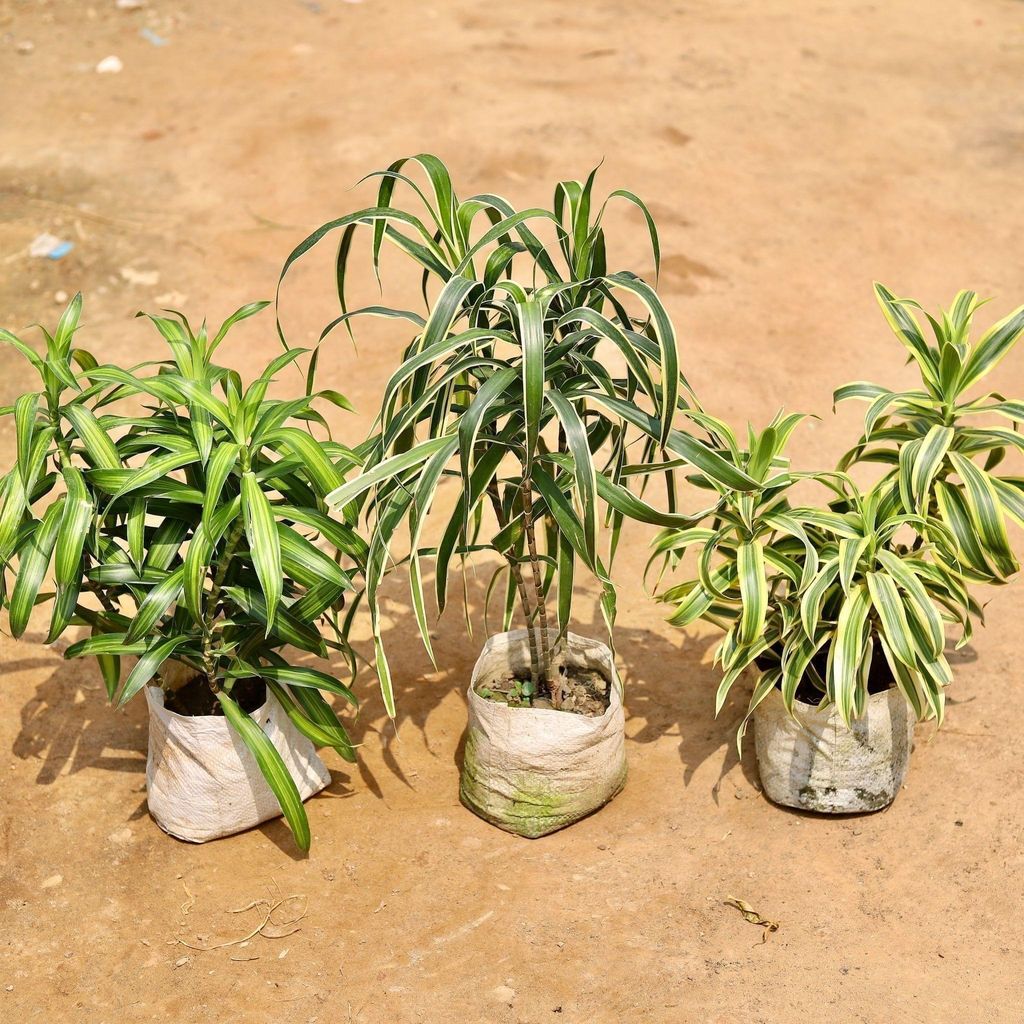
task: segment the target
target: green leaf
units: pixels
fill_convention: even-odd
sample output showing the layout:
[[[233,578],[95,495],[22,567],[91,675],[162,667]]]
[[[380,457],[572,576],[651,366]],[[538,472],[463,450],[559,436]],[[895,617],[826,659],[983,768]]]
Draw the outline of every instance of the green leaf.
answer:
[[[653,325],[660,347],[661,384],[662,390],[660,409],[662,422],[659,437],[661,447],[672,447],[668,444],[678,398],[679,379],[678,360],[674,327],[668,314],[654,290],[644,282],[630,274],[620,273],[609,276],[608,280],[617,288],[633,293],[643,302],[651,316]]]
[[[91,411],[80,405],[69,405],[62,408],[62,412],[71,422],[83,444],[94,468],[109,470],[121,470],[121,462],[116,447]]]
[[[131,643],[149,634],[158,621],[181,594],[184,581],[184,566],[181,566],[152,588],[140,604],[126,636]]]
[[[0,496],[0,565],[7,562],[17,543],[18,532],[28,508],[28,498],[21,474],[15,470],[11,472],[4,478]]]
[[[327,657],[327,650],[322,638],[318,632],[307,624],[299,620],[282,605],[274,616],[271,632],[282,641],[298,648],[323,657]],[[266,627],[268,622],[268,611],[264,595],[258,590],[234,586],[224,586],[224,592],[244,611]]]
[[[267,633],[273,628],[275,617],[283,594],[283,578],[280,542],[271,506],[252,471],[246,471],[242,477],[241,497],[243,518],[251,555],[266,603],[267,611]]]
[[[852,721],[857,688],[860,684],[867,618],[871,605],[871,599],[867,586],[861,582],[851,590],[840,611],[831,653],[830,674],[832,682],[832,697],[844,723],[849,727]]]
[[[1024,329],[1024,305],[993,326],[978,343],[963,369],[958,385],[959,391],[964,391],[993,369],[1016,343]]]
[[[934,425],[923,440],[913,462],[911,474],[910,489],[915,504],[906,511],[924,513],[927,508],[931,485],[936,473],[943,461],[954,437],[954,428],[938,425]]]
[[[989,475],[977,467],[968,459],[955,452],[950,452],[949,459],[965,484],[965,496],[972,523],[979,534],[986,551],[991,557],[1001,575],[1005,577],[1015,573],[1018,567],[1009,544],[1001,502]]]
[[[229,678],[260,677],[293,687],[310,687],[339,695],[354,707],[358,707],[358,700],[351,689],[327,673],[307,667],[284,665],[268,665],[254,666],[244,664],[230,670],[226,674]]]
[[[37,392],[21,395],[15,402],[14,409],[16,428],[16,446],[18,467],[26,486],[30,486],[31,481],[35,474],[30,471],[30,455],[37,425],[37,415],[40,396]]]
[[[839,543],[839,552],[840,564],[839,575],[842,588],[848,594],[850,593],[860,560],[870,542],[870,537],[861,537],[856,539],[843,538]]]
[[[201,527],[191,538],[184,562],[183,593],[186,607],[196,620],[200,620],[202,616],[203,586],[213,551],[231,524],[240,513],[241,501],[240,497],[236,497],[232,502],[216,510],[209,520],[204,517]]]
[[[143,688],[154,676],[166,660],[180,647],[189,641],[188,636],[175,636],[165,639],[157,638],[139,659],[129,674],[117,702],[117,707],[123,706]]]
[[[219,502],[226,481],[237,464],[240,448],[236,443],[223,442],[214,451],[207,467],[205,483],[205,495],[203,505],[203,522],[212,522],[215,509]]]
[[[939,387],[938,368],[935,359],[926,342],[915,319],[907,310],[905,302],[899,299],[883,285],[877,282],[874,286],[875,294],[884,315],[895,334],[908,350],[918,365],[925,379],[935,388]]]
[[[838,557],[825,562],[817,574],[803,593],[800,600],[800,610],[801,622],[806,636],[812,640],[817,636],[822,604],[826,593],[836,580],[839,574],[839,561]]]
[[[681,457],[709,478],[724,487],[744,491],[759,490],[760,483],[732,464],[706,444],[678,430],[671,430],[665,447]],[[608,408],[624,421],[637,427],[652,437],[660,440],[660,428],[657,420],[625,400],[599,392],[586,394],[593,401]]]
[[[349,589],[353,587],[351,579],[335,561],[305,538],[289,527],[278,522],[277,527],[283,568],[291,578],[304,586],[310,587],[325,582],[333,586]]]
[[[171,452],[151,457],[143,466],[131,470],[130,475],[114,494],[111,500],[115,501],[154,482],[163,480],[173,471],[200,461],[199,452],[194,448],[183,453]]]
[[[904,664],[911,668],[915,668],[918,660],[911,639],[911,631],[903,601],[896,584],[891,576],[884,573],[868,572],[866,578],[872,602],[879,615],[885,637],[893,654]]]
[[[344,477],[326,455],[322,445],[306,431],[293,427],[281,427],[266,436],[265,443],[270,444],[281,443],[303,462],[307,476],[320,496],[329,498],[331,492],[342,486]]]
[[[343,508],[352,501],[375,485],[399,475],[419,465],[443,448],[447,448],[452,453],[456,452],[459,442],[458,436],[441,436],[422,442],[410,450],[390,457],[367,470],[354,480],[345,484],[326,496],[326,503],[333,509]]]
[[[277,799],[298,846],[303,851],[309,851],[311,839],[308,819],[295,783],[288,771],[281,756],[269,738],[230,696],[221,691],[217,696],[228,722],[241,738],[255,759],[260,770]]]
[[[23,635],[49,565],[57,537],[65,500],[63,496],[48,507],[42,520],[25,542],[19,554],[18,573],[10,601],[9,616],[11,633],[16,639]]]
[[[597,558],[597,517],[596,502],[598,486],[585,426],[582,419],[573,404],[558,391],[551,389],[545,393],[547,400],[554,410],[562,426],[570,453],[581,507],[585,541],[591,561]]]
[[[521,334],[520,339],[523,353],[522,366],[526,452],[526,467],[528,473],[536,451],[544,397],[545,357],[544,310],[540,301],[532,297],[515,305]]]
[[[266,683],[268,688],[281,705],[289,719],[299,732],[318,746],[332,747],[347,761],[354,763],[356,759],[355,751],[345,729],[318,692],[307,689],[304,693],[320,699],[320,706],[331,716],[326,722],[322,720],[322,715],[311,715],[306,709],[306,701],[298,695],[303,692],[297,689],[293,691],[268,679]]]
[[[260,312],[270,304],[269,300],[246,303],[226,319],[211,342],[208,349],[208,356],[212,354],[221,343],[230,329],[237,323]]]
[[[892,578],[909,595],[912,611],[912,617],[917,619],[930,638],[925,649],[935,656],[944,648],[944,630],[942,620],[921,580],[910,565],[893,552],[883,549],[878,552],[878,560]]]
[[[965,558],[969,566],[984,579],[993,579],[996,574],[989,562],[968,508],[962,488],[944,481],[938,481],[935,490],[939,512],[943,522],[956,538],[960,554]]]
[[[114,654],[127,656],[144,654],[152,645],[152,641],[129,641],[125,633],[94,633],[93,635],[69,646],[64,653],[65,659],[73,659],[85,656],[95,656],[103,654]]]
[[[67,493],[55,544],[54,569],[59,598],[72,590],[76,601],[81,577],[82,555],[85,542],[95,509],[86,488],[82,473],[75,466],[67,465],[62,471]],[[58,616],[56,606],[50,629],[51,642],[60,634],[69,622],[74,609],[74,604],[67,598],[57,603],[62,612]]]
[[[742,611],[737,632],[737,642],[744,646],[753,644],[764,632],[768,603],[768,584],[765,571],[764,548],[760,540],[753,540],[739,545],[737,549],[737,567],[742,606]]]

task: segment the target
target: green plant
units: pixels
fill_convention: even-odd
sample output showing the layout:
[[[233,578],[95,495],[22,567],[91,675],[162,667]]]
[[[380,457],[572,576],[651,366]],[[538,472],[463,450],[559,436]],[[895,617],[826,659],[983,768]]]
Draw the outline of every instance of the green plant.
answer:
[[[246,388],[238,374],[211,361],[232,325],[260,311],[267,303],[244,305],[210,338],[204,325],[195,333],[182,315],[149,317],[171,349],[172,359],[129,369],[99,364],[89,352],[73,346],[83,300],[74,297],[52,335],[44,330],[44,355],[8,331],[0,331],[0,340],[20,352],[39,373],[41,386],[1,412],[15,417],[17,461],[0,486],[0,593],[14,637],[23,635],[34,607],[52,598],[47,643],[74,626],[86,626],[91,634],[68,647],[66,657],[96,656],[110,697],[121,706],[152,680],[172,689],[170,666],[209,685],[211,714],[217,705],[255,756],[301,848],[309,848],[309,827],[298,792],[275,747],[237,703],[232,692],[240,678],[262,678],[302,734],[354,761],[352,743],[321,690],[355,703],[351,689],[320,669],[290,663],[281,652],[286,645],[324,658],[339,649],[355,669],[346,635],[355,575],[362,571],[368,549],[351,524],[330,519],[324,497],[339,487],[360,456],[336,442],[316,440],[309,424],[327,425],[313,405],[318,396],[345,406],[342,396],[326,392],[283,401],[266,397],[274,376],[302,354],[296,349],[277,358]],[[328,542],[337,557],[331,557],[312,542],[317,536]],[[121,659],[138,658],[122,681]],[[41,589],[52,568],[55,592]]]
[[[782,452],[799,416],[779,417],[761,434],[751,433],[745,450],[723,423],[716,432],[726,438],[736,464],[760,482],[757,490],[743,494],[723,488],[719,505],[702,524],[686,530],[665,530],[656,542],[652,562],[662,559],[673,568],[691,548],[698,552],[696,576],[666,589],[661,599],[676,606],[669,621],[681,627],[703,618],[726,630],[714,656],[724,672],[716,697],[716,715],[742,671],[753,668],[757,677],[747,713],[737,734],[740,743],[751,712],[777,687],[790,714],[799,693],[809,702],[833,702],[846,725],[863,713],[871,687],[895,682],[919,717],[943,718],[944,688],[952,678],[944,653],[945,621],[960,625],[962,645],[971,637],[971,616],[982,612],[969,593],[958,563],[956,538],[937,517],[905,512],[895,483],[885,479],[864,494],[844,472],[794,473]],[[826,487],[827,501],[820,507],[792,504],[791,490],[802,482]]]
[[[895,483],[905,512],[939,518],[956,539],[961,567],[973,582],[1002,583],[1019,569],[1007,533],[1008,519],[1024,525],[1024,477],[996,474],[1007,453],[1024,451],[1024,437],[1018,431],[1024,420],[1024,402],[991,392],[971,399],[966,397],[1008,353],[1024,332],[1024,305],[991,327],[975,345],[969,339],[973,316],[982,303],[972,291],[960,291],[949,310],[934,316],[926,313],[936,343],[928,345],[913,311],[922,307],[913,300],[896,298],[888,288],[876,283],[875,294],[888,323],[920,371],[922,387],[899,392],[868,382],[855,382],[835,391],[835,400],[861,399],[869,402],[862,437],[839,463],[842,470],[861,462],[875,462],[892,467],[879,484]],[[1012,429],[978,422],[979,417],[1010,422]]]
[[[699,549],[697,576],[669,588],[661,597],[677,606],[670,621],[682,626],[703,617],[727,630],[715,656],[725,670],[715,706],[718,711],[742,670],[755,665],[758,675],[748,714],[777,686],[790,713],[799,687],[835,703],[845,724],[863,712],[871,685],[896,684],[919,717],[943,718],[944,688],[952,679],[944,653],[946,624],[960,627],[959,647],[970,639],[973,619],[983,620],[982,609],[967,588],[972,582],[1003,583],[1019,568],[1006,532],[1008,519],[1024,526],[1024,477],[995,473],[1008,452],[1023,450],[1024,403],[992,392],[971,399],[966,396],[1005,356],[1024,332],[1024,306],[993,325],[975,345],[968,338],[979,302],[974,292],[960,292],[947,312],[927,316],[936,343],[929,345],[913,312],[921,306],[876,283],[874,291],[887,321],[920,371],[922,387],[900,392],[862,381],[837,389],[834,400],[861,399],[869,402],[862,438],[842,457],[837,472],[792,474],[782,452],[796,418],[778,419],[742,451],[724,423],[715,426],[736,464],[762,483],[758,491],[743,493],[720,487],[720,503],[699,526],[663,531],[653,556],[675,567],[689,549]],[[821,507],[791,506],[789,491],[799,480],[814,480],[828,488],[829,500]],[[869,490],[862,492],[847,471],[863,462],[888,467]],[[978,417],[1009,419],[1012,429],[978,423]]]
[[[692,411],[699,421],[699,408],[679,367],[674,326],[653,287],[629,271],[610,272],[603,219],[607,203],[595,204],[593,178],[558,183],[552,209],[515,210],[506,200],[490,194],[458,199],[446,168],[434,156],[414,157],[430,183],[426,192],[403,172],[404,160],[381,172],[377,205],[326,224],[295,248],[281,274],[330,231],[341,230],[336,272],[341,313],[321,335],[361,314],[394,318],[413,324],[416,333],[385,389],[376,432],[368,442],[362,474],[327,497],[335,509],[357,502],[372,525],[366,581],[379,674],[387,708],[393,714],[390,674],[380,635],[376,595],[397,531],[407,521],[411,535],[409,571],[412,600],[421,638],[430,653],[421,559],[434,558],[437,611],[444,611],[450,560],[488,549],[505,559],[490,582],[488,597],[504,575],[504,622],[507,629],[517,602],[528,627],[532,673],[523,690],[529,700],[546,684],[558,705],[559,646],[570,619],[575,572],[580,564],[601,582],[601,609],[610,628],[615,616],[615,591],[609,569],[624,516],[664,526],[687,524],[689,518],[677,512],[674,472],[685,465],[726,486],[751,487],[753,481],[718,453],[715,438],[699,439],[674,427],[677,410]],[[379,305],[350,310],[345,287],[354,233],[359,225],[371,225],[374,270],[386,240],[421,268],[426,315]],[[453,481],[455,504],[436,546],[420,547],[424,524],[443,478]],[[666,476],[669,512],[660,512],[630,490],[627,484],[655,472]],[[610,195],[638,207],[647,223],[656,269],[661,258],[656,227],[645,205],[633,194],[620,189]],[[423,219],[391,204],[397,185],[408,186],[425,210]],[[602,521],[609,526],[609,547],[598,547]],[[553,589],[557,590],[556,617],[546,608]],[[555,235],[546,244],[533,229]]]

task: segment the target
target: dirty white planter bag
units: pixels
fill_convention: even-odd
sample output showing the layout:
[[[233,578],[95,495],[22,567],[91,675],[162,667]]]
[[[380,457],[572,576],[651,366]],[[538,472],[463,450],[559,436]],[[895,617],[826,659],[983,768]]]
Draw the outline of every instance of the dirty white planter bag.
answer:
[[[164,691],[157,686],[145,687],[149,711],[149,737],[147,771],[147,793],[150,813],[162,829],[180,839],[199,843],[234,834],[281,815],[280,807],[250,751],[222,716],[181,716],[164,708]],[[266,702],[250,715],[273,742],[297,786],[303,801],[327,787],[331,776],[309,740],[297,731],[276,699],[268,692]]]
[[[610,705],[601,717],[590,717],[570,712],[532,708],[515,708],[478,696],[475,687],[529,671],[529,649],[526,629],[495,635],[487,641],[476,664],[467,696],[469,715],[459,793],[464,804],[481,817],[507,831],[529,838],[537,838],[573,823],[603,806],[623,788],[627,772],[624,739],[624,718],[620,684],[608,645],[567,633],[563,653],[568,664],[598,671],[609,680]]]
[[[903,696],[896,687],[868,696],[865,714],[846,728],[834,704],[824,708],[797,701],[793,702],[796,720],[786,712],[780,692],[776,688],[754,711],[756,753],[762,788],[772,801],[787,806],[826,813],[851,813],[877,810],[889,805],[897,794],[907,773],[915,718]]]

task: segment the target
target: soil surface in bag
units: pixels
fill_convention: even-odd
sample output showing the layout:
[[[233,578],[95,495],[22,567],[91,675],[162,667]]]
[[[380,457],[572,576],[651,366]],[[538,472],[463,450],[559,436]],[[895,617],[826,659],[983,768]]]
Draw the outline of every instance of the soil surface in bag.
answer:
[[[549,682],[539,683],[538,696],[530,700],[522,696],[522,687],[529,682],[529,677],[510,675],[498,683],[479,683],[476,688],[476,693],[483,698],[506,704],[511,707],[558,710],[590,717],[601,717],[610,706],[609,681],[599,671],[570,665],[565,672],[559,674],[561,699],[557,707],[552,697],[552,687]]]
[[[173,713],[188,717],[223,716],[223,708],[203,676],[195,676],[184,685],[170,692],[165,691],[164,707]],[[264,681],[254,678],[237,680],[232,687],[232,695],[238,702],[246,713],[251,714],[266,702],[266,687]]]

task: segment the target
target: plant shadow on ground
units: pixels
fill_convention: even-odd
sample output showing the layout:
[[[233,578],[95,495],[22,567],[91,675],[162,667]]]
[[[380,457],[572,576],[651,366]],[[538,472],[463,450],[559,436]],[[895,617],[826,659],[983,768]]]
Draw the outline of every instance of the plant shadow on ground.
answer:
[[[12,747],[12,754],[19,759],[41,761],[36,780],[38,785],[51,785],[62,774],[73,774],[90,767],[125,773],[144,773],[147,742],[144,702],[134,702],[120,713],[110,707],[98,668],[92,660],[64,661],[55,649],[42,647],[43,635],[26,635],[21,650],[35,654],[4,664],[4,675],[28,672],[46,674],[20,712],[21,724]]]

